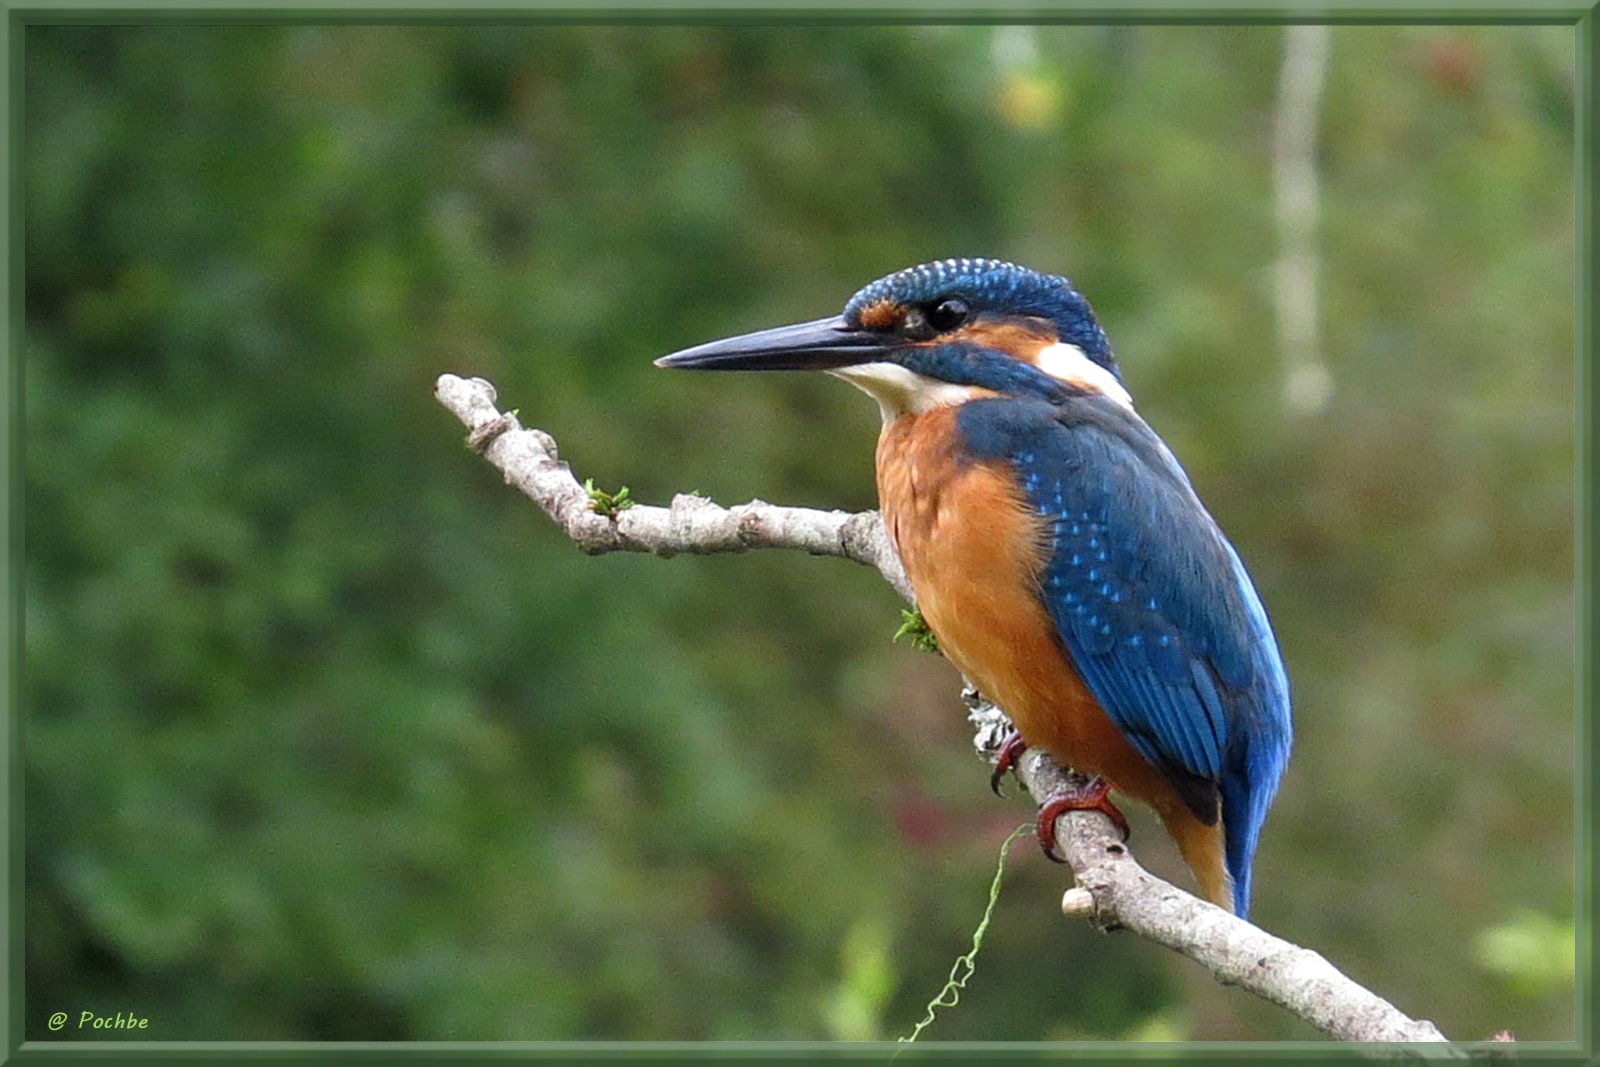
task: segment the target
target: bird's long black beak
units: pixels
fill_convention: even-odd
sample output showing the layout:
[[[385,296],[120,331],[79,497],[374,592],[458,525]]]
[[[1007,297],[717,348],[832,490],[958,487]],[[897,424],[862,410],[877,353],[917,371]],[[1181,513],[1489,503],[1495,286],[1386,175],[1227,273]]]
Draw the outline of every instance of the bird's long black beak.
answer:
[[[695,346],[655,360],[655,364],[662,367],[704,370],[827,370],[873,362],[885,358],[893,342],[888,336],[848,325],[841,315],[809,322],[773,328]]]

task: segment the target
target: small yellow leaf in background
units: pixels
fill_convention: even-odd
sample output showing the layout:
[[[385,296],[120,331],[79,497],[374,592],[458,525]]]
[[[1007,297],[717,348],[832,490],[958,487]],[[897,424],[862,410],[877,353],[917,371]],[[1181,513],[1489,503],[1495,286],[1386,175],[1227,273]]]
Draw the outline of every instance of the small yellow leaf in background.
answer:
[[[1013,70],[1001,73],[995,94],[994,107],[998,118],[1011,128],[1023,132],[1041,132],[1055,127],[1064,113],[1066,101],[1065,87],[1057,80],[1039,72],[1026,72]]]

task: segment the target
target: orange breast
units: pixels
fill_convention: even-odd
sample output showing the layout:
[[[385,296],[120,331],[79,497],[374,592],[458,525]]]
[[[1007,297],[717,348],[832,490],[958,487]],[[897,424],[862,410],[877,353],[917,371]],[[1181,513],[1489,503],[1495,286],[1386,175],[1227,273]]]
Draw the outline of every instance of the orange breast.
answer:
[[[1102,775],[1120,791],[1152,806],[1166,823],[1212,900],[1227,898],[1218,829],[1199,823],[1159,772],[1133,749],[1100,707],[1068,659],[1037,588],[1049,542],[1046,529],[1003,464],[973,461],[960,455],[955,406],[916,415],[903,415],[884,426],[876,454],[880,506],[925,618],[948,658],[987,696],[1006,711],[1029,746],[1042,748],[1062,763],[1084,773]]]

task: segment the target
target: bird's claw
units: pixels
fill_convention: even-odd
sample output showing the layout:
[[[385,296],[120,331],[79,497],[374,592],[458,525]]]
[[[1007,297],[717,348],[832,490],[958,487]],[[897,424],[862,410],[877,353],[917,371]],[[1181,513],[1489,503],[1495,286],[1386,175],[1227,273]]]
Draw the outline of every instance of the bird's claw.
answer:
[[[1001,782],[1005,774],[1016,766],[1017,760],[1027,747],[1019,731],[1013,729],[1006,734],[997,751],[990,782],[993,792],[998,796],[1003,796]]]
[[[1038,840],[1047,858],[1055,862],[1066,862],[1056,850],[1055,822],[1063,812],[1071,810],[1098,810],[1107,816],[1118,830],[1124,843],[1130,836],[1128,823],[1123,815],[1108,798],[1111,786],[1106,780],[1097,776],[1081,789],[1072,789],[1051,794],[1040,806],[1036,828]]]

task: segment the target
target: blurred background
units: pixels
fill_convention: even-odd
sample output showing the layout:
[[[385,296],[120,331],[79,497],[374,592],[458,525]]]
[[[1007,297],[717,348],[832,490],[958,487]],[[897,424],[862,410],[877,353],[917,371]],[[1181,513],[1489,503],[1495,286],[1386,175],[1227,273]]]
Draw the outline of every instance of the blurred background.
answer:
[[[1567,27],[977,26],[33,26],[25,30],[26,297],[26,989],[29,1038],[52,1010],[137,1013],[153,1039],[870,1039],[909,1032],[979,921],[1000,841],[1033,807],[990,795],[947,664],[892,640],[900,602],[866,567],[783,552],[712,558],[585,557],[474,454],[430,390],[441,371],[483,376],[585,476],[655,504],[680,491],[852,510],[873,507],[874,405],[839,382],[793,375],[704,377],[655,371],[654,356],[739,330],[828,315],[873,277],[934,257],[991,254],[1070,276],[1096,305],[1146,419],[1169,441],[1256,576],[1282,641],[1296,698],[1297,750],[1259,851],[1255,919],[1454,1037],[1574,1038],[1574,32]],[[926,1040],[1304,1039],[1315,1032],[1159,947],[1060,917],[1066,873],[1020,843],[971,987]],[[1157,873],[1190,884],[1163,834],[1144,817],[1132,845]]]

